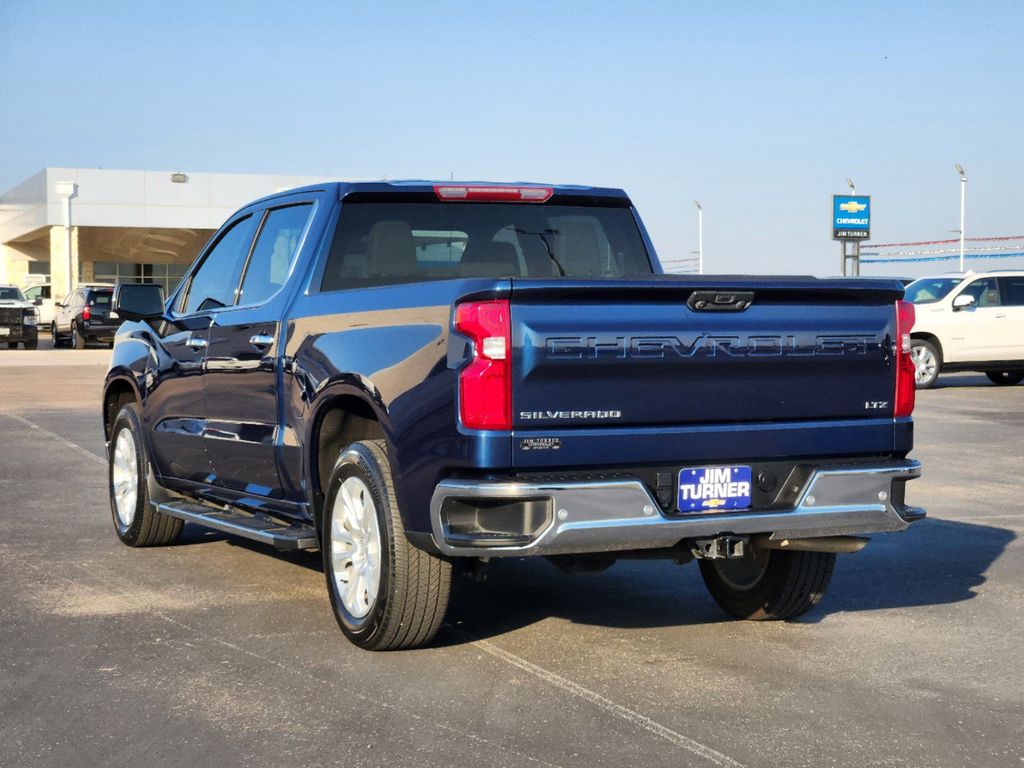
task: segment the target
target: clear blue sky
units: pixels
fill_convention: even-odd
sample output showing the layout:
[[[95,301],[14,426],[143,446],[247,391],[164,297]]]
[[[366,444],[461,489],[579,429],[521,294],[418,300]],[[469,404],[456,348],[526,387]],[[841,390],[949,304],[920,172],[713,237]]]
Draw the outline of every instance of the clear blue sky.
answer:
[[[829,239],[830,194],[846,191],[844,178],[852,176],[859,192],[873,195],[875,241],[939,239],[958,227],[960,185],[952,164],[960,161],[969,172],[967,235],[1024,235],[1024,3],[842,3],[520,2],[230,3],[177,0],[170,2],[2,2],[0,10],[0,189],[6,189],[47,165],[332,175],[341,178],[448,178],[586,183],[625,187],[641,210],[663,259],[688,255],[696,246],[695,197],[704,203],[708,271],[836,273],[839,247]],[[936,267],[894,267],[889,273],[923,273]]]

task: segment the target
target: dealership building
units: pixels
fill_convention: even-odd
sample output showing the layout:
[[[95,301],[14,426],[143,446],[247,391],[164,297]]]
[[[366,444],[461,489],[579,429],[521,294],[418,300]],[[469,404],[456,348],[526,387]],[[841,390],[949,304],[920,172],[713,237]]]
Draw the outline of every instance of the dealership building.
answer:
[[[50,282],[53,297],[59,299],[80,282],[157,282],[171,289],[212,234],[229,215],[250,201],[281,190],[326,181],[325,177],[315,177],[69,168],[47,168],[0,195],[0,282],[26,287]]]

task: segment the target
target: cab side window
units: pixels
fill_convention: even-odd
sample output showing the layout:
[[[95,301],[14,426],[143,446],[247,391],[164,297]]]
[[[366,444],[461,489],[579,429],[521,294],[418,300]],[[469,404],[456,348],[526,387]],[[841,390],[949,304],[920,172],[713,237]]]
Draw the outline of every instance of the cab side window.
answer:
[[[289,273],[303,232],[312,210],[312,203],[269,210],[246,269],[237,303],[244,305],[260,304],[270,298],[282,288]]]
[[[248,254],[253,232],[253,217],[249,215],[233,223],[208,253],[193,275],[179,310],[183,315],[218,308],[234,304],[243,266]]]
[[[996,307],[1000,306],[999,292],[996,278],[992,277],[973,281],[961,294],[975,297],[975,306],[979,308]]]

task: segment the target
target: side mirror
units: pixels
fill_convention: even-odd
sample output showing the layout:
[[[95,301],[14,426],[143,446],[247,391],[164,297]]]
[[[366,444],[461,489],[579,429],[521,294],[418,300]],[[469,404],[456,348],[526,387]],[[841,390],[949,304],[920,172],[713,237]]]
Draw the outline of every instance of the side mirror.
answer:
[[[952,305],[953,310],[956,311],[972,307],[976,304],[976,300],[974,296],[965,294],[961,294],[954,298]]]
[[[36,306],[41,306],[43,303],[43,299],[40,297],[38,297],[33,300],[33,304]]]
[[[115,288],[112,304],[112,308],[120,317],[131,320],[145,320],[161,318],[164,313],[165,300],[163,288],[160,284],[146,283],[122,283]]]

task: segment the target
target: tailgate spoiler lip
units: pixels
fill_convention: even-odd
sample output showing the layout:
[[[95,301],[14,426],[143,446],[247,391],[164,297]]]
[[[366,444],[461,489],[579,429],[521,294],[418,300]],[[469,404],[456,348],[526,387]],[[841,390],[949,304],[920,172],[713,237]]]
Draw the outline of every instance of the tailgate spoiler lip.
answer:
[[[758,295],[784,294],[838,296],[876,300],[883,299],[894,302],[904,296],[904,288],[900,280],[881,278],[818,278],[806,276],[696,275],[649,274],[616,278],[511,278],[512,296],[527,298],[546,294],[563,295],[594,295],[621,294],[625,291],[639,291],[645,295],[664,294],[679,298],[682,293],[696,290],[753,291]]]

